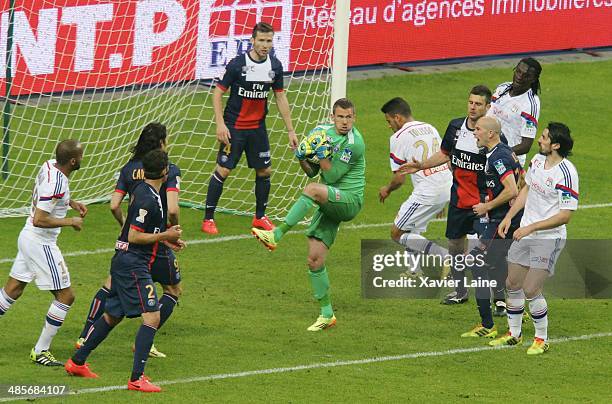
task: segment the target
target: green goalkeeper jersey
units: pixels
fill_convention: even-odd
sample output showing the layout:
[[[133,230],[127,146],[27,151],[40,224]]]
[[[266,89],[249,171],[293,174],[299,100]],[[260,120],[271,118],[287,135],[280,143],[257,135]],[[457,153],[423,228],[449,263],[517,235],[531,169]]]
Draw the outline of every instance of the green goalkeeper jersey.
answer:
[[[320,173],[324,183],[343,191],[350,192],[358,196],[363,203],[365,182],[365,146],[363,138],[360,132],[355,127],[346,135],[337,134],[334,125],[320,125],[320,127],[325,128],[328,139],[330,140],[333,151],[332,164],[332,169],[325,171],[321,170]]]

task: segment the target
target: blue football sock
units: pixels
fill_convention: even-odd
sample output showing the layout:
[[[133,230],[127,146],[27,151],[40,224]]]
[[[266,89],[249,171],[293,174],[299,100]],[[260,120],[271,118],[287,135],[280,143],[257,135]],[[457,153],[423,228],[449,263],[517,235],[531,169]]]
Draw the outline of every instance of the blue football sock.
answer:
[[[482,324],[485,328],[492,328],[494,325],[491,308],[490,299],[480,299],[476,298],[479,313],[481,318]]]
[[[206,197],[205,215],[205,219],[213,219],[216,207],[223,191],[223,186],[225,179],[219,172],[215,171],[210,178],[208,189]]]
[[[158,329],[146,324],[142,324],[136,336],[133,368],[131,377],[131,381],[135,381],[139,379],[141,375],[143,375],[146,364],[151,347],[153,344],[155,334]]]
[[[102,316],[92,325],[89,336],[81,348],[75,352],[72,358],[73,362],[78,365],[83,365],[91,352],[105,339],[114,327],[110,326]]]
[[[101,287],[97,292],[92,301],[90,307],[87,318],[82,331],[79,338],[85,338],[91,326],[103,315],[105,307],[106,298],[109,296],[110,292],[107,288]]]
[[[270,176],[262,177],[256,175],[255,186],[256,208],[256,218],[260,218],[264,216],[268,202],[268,199],[271,187]]]
[[[158,329],[162,327],[162,326],[171,315],[175,307],[178,302],[178,298],[175,296],[168,293],[164,293],[161,298],[159,302],[160,308],[160,321]]]

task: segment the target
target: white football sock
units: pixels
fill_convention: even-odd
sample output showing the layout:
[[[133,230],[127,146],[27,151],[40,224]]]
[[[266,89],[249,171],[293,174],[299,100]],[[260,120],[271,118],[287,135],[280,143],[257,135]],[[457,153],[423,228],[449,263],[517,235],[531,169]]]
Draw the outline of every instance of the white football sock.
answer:
[[[528,299],[529,303],[529,308],[534,325],[535,331],[535,337],[540,338],[546,341],[547,339],[548,316],[547,315],[547,303],[545,298],[540,294],[532,299]]]
[[[52,340],[63,323],[71,306],[63,304],[56,300],[54,300],[50,306],[47,314],[45,324],[34,350],[36,354],[40,354],[41,352],[49,349]]]
[[[525,295],[523,289],[517,290],[507,290],[507,315],[510,334],[514,337],[518,338],[521,335],[522,321],[524,310],[525,299]]]
[[[428,255],[439,255],[444,257],[448,254],[448,250],[429,240],[423,236],[417,233],[410,233],[404,233],[400,238],[400,244],[411,250]]]
[[[0,290],[0,316],[4,315],[15,301],[14,299],[10,298],[3,288],[1,289]]]

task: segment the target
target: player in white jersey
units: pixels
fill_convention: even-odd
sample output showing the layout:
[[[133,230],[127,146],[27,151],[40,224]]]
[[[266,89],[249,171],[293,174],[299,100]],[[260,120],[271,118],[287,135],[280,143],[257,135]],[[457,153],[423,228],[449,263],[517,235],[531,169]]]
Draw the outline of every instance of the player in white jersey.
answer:
[[[538,120],[540,112],[540,100],[538,94],[540,87],[539,79],[542,69],[538,61],[532,58],[523,58],[514,69],[513,81],[500,84],[496,89],[492,97],[492,103],[487,115],[496,117],[502,125],[502,132],[508,140],[508,144],[519,158],[519,162],[524,166],[527,154],[531,147],[537,131]]]
[[[0,292],[0,318],[4,315],[15,301],[21,296],[26,286],[33,280],[39,289],[50,291],[55,297],[48,310],[42,332],[30,355],[32,361],[43,366],[63,366],[49,351],[51,341],[64,321],[68,311],[74,300],[74,295],[70,282],[70,274],[56,242],[62,226],[71,226],[77,231],[81,230],[88,207],[71,199],[68,183],[68,178],[72,172],[80,168],[83,152],[81,144],[75,140],[64,140],[58,144],[55,151],[56,159],[46,161],[42,166],[37,176],[32,197],[32,205],[30,214],[18,238],[18,253],[15,259],[7,282]],[[79,216],[66,218],[67,210],[69,206],[78,212]]]
[[[443,210],[450,197],[450,191],[452,183],[452,175],[447,164],[419,171],[410,175],[413,185],[413,191],[407,200],[401,205],[391,230],[391,238],[405,247],[410,252],[424,253],[436,255],[444,255],[449,254],[447,250],[431,242],[421,235],[427,228],[428,223]],[[398,170],[401,165],[413,160],[424,161],[440,150],[441,139],[436,129],[430,124],[414,120],[409,104],[402,98],[396,97],[383,105],[381,109],[389,126],[394,132],[390,139],[390,163],[393,174],[389,183],[379,189],[379,200],[384,203],[391,193],[399,188],[404,184],[406,176]],[[419,268],[411,268],[411,272],[415,273]]]
[[[525,180],[526,184],[521,190],[516,200],[499,226],[499,235],[504,238],[509,228],[512,218],[519,210],[525,208],[519,229],[514,232],[514,240],[508,253],[508,277],[506,283],[508,292],[507,305],[507,314],[509,326],[509,334],[491,342],[490,345],[515,345],[522,342],[521,321],[524,310],[525,298],[529,303],[529,310],[534,323],[535,339],[527,353],[531,355],[542,354],[548,350],[547,335],[548,321],[546,301],[541,292],[546,279],[553,275],[556,261],[565,244],[566,234],[565,226],[578,206],[579,179],[575,167],[566,157],[570,154],[573,144],[569,129],[565,124],[550,122],[538,141],[540,153],[532,158]]]

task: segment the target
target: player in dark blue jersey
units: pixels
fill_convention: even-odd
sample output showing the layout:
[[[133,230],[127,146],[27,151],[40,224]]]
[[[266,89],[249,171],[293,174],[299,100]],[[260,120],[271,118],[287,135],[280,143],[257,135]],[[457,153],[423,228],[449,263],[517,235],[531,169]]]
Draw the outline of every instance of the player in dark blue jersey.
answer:
[[[480,256],[483,260],[475,260],[476,264],[471,268],[475,280],[480,282],[484,280],[494,280],[496,284],[493,288],[504,292],[507,273],[507,266],[506,255],[512,239],[501,239],[496,232],[498,227],[510,209],[510,203],[518,194],[518,186],[522,173],[522,168],[517,157],[509,146],[500,141],[501,125],[497,118],[487,116],[479,119],[476,124],[474,134],[478,146],[486,151],[486,161],[484,171],[480,174],[483,178],[481,191],[482,201],[472,206],[474,214],[484,220],[478,220],[479,245],[472,250],[470,254],[475,257]],[[493,321],[491,306],[491,289],[487,284],[479,283],[483,286],[476,288],[476,301],[481,319],[481,323],[471,330],[462,334],[462,337],[480,337],[493,338],[497,336],[497,330]],[[519,222],[514,227],[518,228]]]
[[[278,109],[287,129],[290,147],[295,150],[298,143],[297,136],[293,128],[289,105],[283,86],[283,67],[280,61],[271,54],[274,34],[273,26],[260,22],[254,26],[251,41],[252,48],[247,52],[237,56],[229,62],[222,80],[218,82],[213,94],[213,104],[217,129],[216,135],[220,145],[215,170],[210,179],[206,198],[205,215],[202,225],[202,231],[209,234],[219,234],[214,219],[214,214],[223,190],[223,183],[238,163],[244,151],[249,168],[254,169],[256,174],[255,183],[256,212],[251,226],[271,231],[274,226],[265,215],[270,189],[271,163],[270,146],[265,123],[269,90],[273,90]],[[230,88],[230,95],[223,113],[222,96]]]
[[[166,150],[167,131],[165,125],[158,123],[150,123],[143,129],[136,145],[132,148],[133,156],[121,169],[115,190],[111,197],[110,209],[113,215],[121,227],[125,221],[121,207],[121,203],[127,193],[131,196],[135,187],[144,180],[144,171],[142,161],[143,156],[149,151],[159,149]],[[180,281],[181,277],[177,260],[171,248],[161,243],[151,271],[153,281],[162,284],[163,294],[160,300],[161,310],[161,324],[163,325],[172,313],[182,292]],[[160,189],[160,195],[164,214],[170,225],[179,225],[179,214],[178,195],[180,187],[180,169],[170,162],[168,177]],[[104,285],[97,292],[93,299],[82,331],[75,345],[77,349],[83,344],[92,324],[104,313],[106,299],[110,293],[111,285],[111,277],[109,276]],[[152,345],[150,356],[155,357],[166,357]]]
[[[416,170],[423,170],[450,163],[453,179],[447,217],[446,234],[448,241],[448,251],[453,256],[464,255],[467,251],[467,236],[475,234],[474,223],[476,217],[472,210],[472,206],[480,201],[479,196],[479,174],[483,171],[486,159],[484,155],[480,154],[473,133],[477,121],[486,114],[490,107],[491,99],[491,91],[485,85],[476,85],[470,91],[467,102],[467,116],[451,120],[448,125],[439,150],[428,159],[420,162],[408,162],[399,170],[410,174]],[[451,266],[452,276],[456,282],[456,288],[443,299],[442,303],[448,305],[467,303],[468,297],[468,291],[463,285],[464,273]]]
[[[108,335],[111,330],[125,317],[131,318],[140,316],[143,322],[136,336],[133,367],[127,389],[148,392],[160,392],[160,388],[152,383],[144,374],[146,362],[156,332],[160,324],[160,310],[155,287],[150,272],[161,242],[166,242],[182,246],[180,226],[172,226],[165,231],[166,219],[159,192],[168,175],[168,161],[166,152],[159,150],[152,150],[143,157],[144,181],[136,185],[132,191],[128,214],[117,243],[117,248],[111,262],[112,286],[106,304],[104,315],[93,324],[85,342],[65,364],[66,371],[72,375],[91,378],[97,378],[85,362],[90,354]]]

